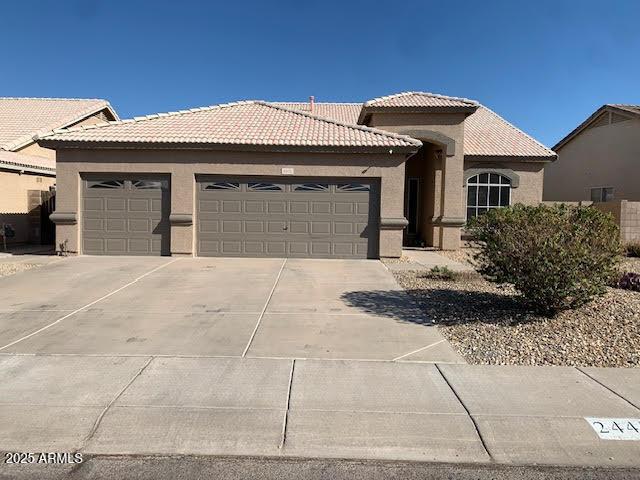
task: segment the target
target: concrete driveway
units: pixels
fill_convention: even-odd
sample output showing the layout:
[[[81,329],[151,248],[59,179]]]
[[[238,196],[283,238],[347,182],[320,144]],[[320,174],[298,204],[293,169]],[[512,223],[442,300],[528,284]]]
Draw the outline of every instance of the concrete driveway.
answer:
[[[213,258],[73,257],[32,270],[0,279],[0,353],[48,354],[266,357],[461,362],[460,358],[396,283],[392,276],[380,262],[352,260],[305,260]]]

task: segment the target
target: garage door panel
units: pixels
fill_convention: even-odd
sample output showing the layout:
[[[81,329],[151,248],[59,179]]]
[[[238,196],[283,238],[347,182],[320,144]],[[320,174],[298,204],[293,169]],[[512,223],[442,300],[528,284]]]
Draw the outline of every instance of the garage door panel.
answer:
[[[309,212],[309,203],[305,201],[304,202],[296,201],[291,201],[293,202],[289,202],[289,212],[293,214],[308,214]]]
[[[221,222],[222,228],[221,232],[224,233],[241,233],[242,231],[242,222],[238,220],[225,220]]]
[[[232,200],[228,201],[223,201],[222,204],[222,213],[238,213],[242,212],[242,201],[238,200]]]
[[[199,231],[203,233],[215,233],[219,232],[219,222],[215,220],[201,220],[199,223]]]
[[[264,213],[265,209],[265,205],[263,201],[245,201],[245,207],[244,212],[249,214],[256,213]]]
[[[200,200],[198,205],[199,207],[199,211],[201,214],[210,213],[219,213],[219,201],[215,200]]]
[[[272,214],[285,214],[287,210],[287,202],[283,201],[268,201],[267,204],[267,213]]]
[[[105,220],[106,231],[113,233],[125,233],[127,230],[126,224],[127,224],[126,220],[122,218],[120,219],[109,218]]]
[[[276,256],[283,256],[287,253],[286,248],[286,242],[284,241],[272,242],[274,241],[267,241],[265,247],[265,253]]]
[[[160,255],[169,253],[169,196],[168,181],[136,179],[128,180],[123,174],[114,179],[84,180],[82,221],[83,253],[97,255]]]
[[[264,233],[264,223],[261,221],[245,221],[244,224],[244,229],[245,233]]]
[[[294,222],[293,220],[289,222],[289,229],[292,235],[293,234],[308,234],[309,232],[309,222],[295,221]]]
[[[198,222],[198,254],[217,256],[276,256],[338,258],[358,258],[377,257],[378,188],[376,183],[314,181],[254,179],[238,180],[229,177],[206,181],[204,177],[198,180],[197,216]],[[233,185],[233,188],[205,188],[210,184],[221,185]]]
[[[106,206],[105,211],[125,211],[127,207],[127,203],[125,198],[106,198],[105,200]]]
[[[311,213],[314,214],[330,214],[332,209],[331,208],[331,203],[329,202],[312,202],[311,207]]]

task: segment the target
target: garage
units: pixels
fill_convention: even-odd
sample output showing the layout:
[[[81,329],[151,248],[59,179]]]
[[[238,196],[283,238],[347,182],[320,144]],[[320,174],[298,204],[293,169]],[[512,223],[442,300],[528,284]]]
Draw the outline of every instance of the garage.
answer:
[[[83,178],[82,229],[82,239],[83,253],[93,255],[170,255],[169,245],[170,229],[168,218],[169,212],[169,179],[157,176],[144,176],[128,177],[124,175],[111,175],[109,176],[94,176]]]
[[[199,256],[289,257],[312,258],[378,258],[379,183],[373,179],[356,179],[240,177],[234,178],[210,176],[202,176],[197,178],[197,251]]]

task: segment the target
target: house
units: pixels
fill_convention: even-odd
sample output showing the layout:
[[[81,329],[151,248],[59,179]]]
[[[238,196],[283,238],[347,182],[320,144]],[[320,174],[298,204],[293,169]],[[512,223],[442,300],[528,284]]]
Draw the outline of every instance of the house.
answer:
[[[42,233],[42,222],[48,221],[39,214],[41,203],[55,185],[55,151],[39,146],[33,136],[46,134],[54,129],[119,119],[106,100],[36,98],[12,98],[0,97],[0,228],[5,226],[8,231],[12,231],[14,235],[6,239],[8,243],[40,242],[44,240]]]
[[[62,129],[37,140],[40,146],[57,150],[57,207],[52,219],[57,223],[57,244],[68,251],[83,254],[354,258],[400,257],[403,245],[424,244],[443,249],[458,249],[465,220],[487,210],[517,202],[536,204],[542,200],[543,169],[557,155],[488,109],[473,100],[420,92],[407,92],[358,103],[300,103],[245,101],[93,125]]]
[[[544,201],[581,201],[606,202],[614,200],[640,201],[640,105],[607,104],[602,106],[577,127],[555,145],[554,150],[559,154],[559,160],[545,169]]]

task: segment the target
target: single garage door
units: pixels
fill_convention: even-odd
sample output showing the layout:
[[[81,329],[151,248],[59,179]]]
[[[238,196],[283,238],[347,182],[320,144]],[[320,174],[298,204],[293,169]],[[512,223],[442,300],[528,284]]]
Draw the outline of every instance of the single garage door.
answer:
[[[200,177],[198,181],[198,254],[204,256],[295,257],[334,258],[378,258],[379,185],[375,180],[253,178],[249,179]]]
[[[127,177],[118,175],[106,177],[91,177],[83,179],[82,244],[84,254],[99,255],[170,255],[169,242],[170,231],[168,219],[169,205],[169,182],[167,178],[149,177]]]

